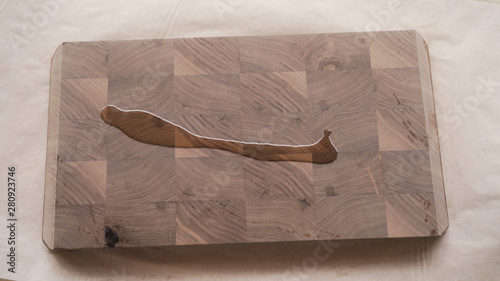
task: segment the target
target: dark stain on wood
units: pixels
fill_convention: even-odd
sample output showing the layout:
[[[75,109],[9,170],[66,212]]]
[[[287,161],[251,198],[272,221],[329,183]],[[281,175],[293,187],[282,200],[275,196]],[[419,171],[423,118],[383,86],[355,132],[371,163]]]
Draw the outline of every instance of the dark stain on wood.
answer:
[[[118,242],[119,242],[119,238],[117,234],[114,230],[107,226],[105,226],[105,238],[106,246],[111,248],[115,247]]]

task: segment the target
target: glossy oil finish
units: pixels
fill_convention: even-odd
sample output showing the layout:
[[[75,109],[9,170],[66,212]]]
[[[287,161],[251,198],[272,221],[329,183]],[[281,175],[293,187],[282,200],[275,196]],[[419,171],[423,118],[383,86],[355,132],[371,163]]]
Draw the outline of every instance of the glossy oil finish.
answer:
[[[101,118],[107,124],[117,128],[132,139],[149,144],[168,147],[183,148],[209,148],[225,150],[244,156],[259,160],[268,161],[290,161],[307,162],[319,164],[325,164],[333,162],[337,157],[337,151],[330,138],[331,131],[325,129],[323,137],[318,142],[308,145],[289,145],[246,142],[205,137],[196,135],[181,127],[149,112],[138,110],[122,110],[115,106],[111,105],[107,105],[101,112]]]

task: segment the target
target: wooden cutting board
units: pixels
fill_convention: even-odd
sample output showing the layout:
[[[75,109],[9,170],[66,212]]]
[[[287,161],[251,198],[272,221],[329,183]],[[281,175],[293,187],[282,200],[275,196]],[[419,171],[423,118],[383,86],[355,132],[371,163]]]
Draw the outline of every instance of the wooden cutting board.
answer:
[[[82,42],[62,43],[53,55],[51,71],[43,239],[49,249],[95,248],[338,239],[431,236],[441,235],[448,228],[448,223],[427,44],[416,31],[392,31],[388,32],[323,34],[257,37],[241,37]],[[141,110],[158,116],[201,136],[238,141],[293,145],[311,144],[320,139],[327,128],[333,132],[330,137],[338,152],[337,160],[327,164],[287,161],[261,161],[226,151],[206,148],[180,148],[157,146],[136,141],[102,120],[100,114],[105,105],[114,105],[124,110]]]

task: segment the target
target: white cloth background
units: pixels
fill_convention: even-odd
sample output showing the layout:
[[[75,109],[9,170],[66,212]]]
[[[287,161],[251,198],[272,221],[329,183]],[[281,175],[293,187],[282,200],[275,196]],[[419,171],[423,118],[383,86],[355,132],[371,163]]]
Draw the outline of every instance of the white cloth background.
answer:
[[[500,1],[428,0],[383,0],[317,1],[308,0],[270,1],[217,0],[182,1],[14,0],[0,0],[0,187],[0,221],[0,276],[9,279],[26,280],[173,280],[197,278],[204,280],[333,280],[499,280],[500,265]],[[271,35],[378,30],[415,29],[421,33],[429,45],[439,130],[442,137],[442,155],[450,224],[450,228],[441,239],[388,239],[338,242],[327,257],[314,255],[319,242],[309,242],[138,249],[108,249],[65,252],[50,252],[41,241],[43,194],[47,125],[50,59],[56,48],[62,41],[74,41],[217,36]],[[18,166],[18,262],[16,274],[7,273],[6,256],[7,252],[6,203],[7,167],[10,163]]]

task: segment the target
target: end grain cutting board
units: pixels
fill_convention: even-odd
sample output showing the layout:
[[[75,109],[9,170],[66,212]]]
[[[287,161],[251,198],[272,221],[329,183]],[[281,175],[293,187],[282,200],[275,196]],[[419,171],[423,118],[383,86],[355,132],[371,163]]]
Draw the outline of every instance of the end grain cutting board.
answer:
[[[280,36],[172,39],[128,41],[62,43],[53,55],[51,72],[43,238],[49,249],[69,249],[95,247],[122,247],[364,238],[428,236],[440,235],[448,228],[448,223],[428,52],[423,38],[416,31],[392,31],[388,32],[324,34]],[[291,145],[313,144],[330,130],[330,138],[338,151],[337,160],[325,164],[291,161],[262,161],[219,149],[164,147],[139,142],[101,120],[101,110],[109,104],[124,110],[140,110],[156,115],[200,136],[236,141]]]

